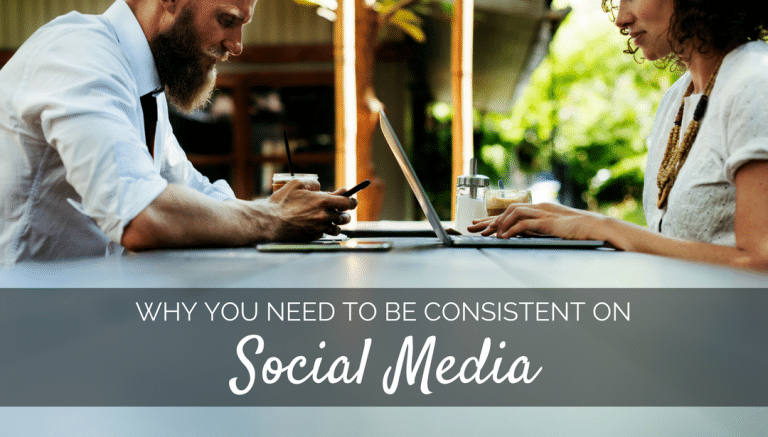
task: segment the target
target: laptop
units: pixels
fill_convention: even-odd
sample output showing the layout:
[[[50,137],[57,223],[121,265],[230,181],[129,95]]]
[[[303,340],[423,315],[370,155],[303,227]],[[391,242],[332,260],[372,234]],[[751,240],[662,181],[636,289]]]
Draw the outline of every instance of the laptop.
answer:
[[[605,247],[605,242],[597,240],[567,240],[555,237],[544,236],[538,237],[521,236],[508,239],[502,239],[477,235],[449,235],[443,226],[424,190],[400,142],[382,108],[379,112],[380,125],[385,138],[432,228],[440,241],[447,246],[456,247],[473,247],[477,248],[488,247],[546,248],[575,248],[588,249]]]

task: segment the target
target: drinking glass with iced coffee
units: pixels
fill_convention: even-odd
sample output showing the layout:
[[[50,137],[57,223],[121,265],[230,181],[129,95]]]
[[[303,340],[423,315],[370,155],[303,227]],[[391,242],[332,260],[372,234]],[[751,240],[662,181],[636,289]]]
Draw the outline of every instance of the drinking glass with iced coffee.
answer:
[[[294,174],[286,173],[277,173],[273,175],[272,184],[272,189],[273,193],[284,186],[290,181],[295,179],[299,180],[303,182],[318,182],[318,174],[304,174],[298,173]]]
[[[496,216],[502,214],[510,204],[519,203],[532,203],[531,191],[527,190],[503,189],[488,189],[485,193],[485,204],[488,217],[489,216]]]

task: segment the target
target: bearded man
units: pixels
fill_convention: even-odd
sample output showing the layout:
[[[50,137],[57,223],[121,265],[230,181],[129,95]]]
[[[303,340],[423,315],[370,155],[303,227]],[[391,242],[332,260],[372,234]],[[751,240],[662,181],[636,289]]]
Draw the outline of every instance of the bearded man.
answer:
[[[168,120],[167,99],[184,111],[191,111],[206,103],[215,84],[216,64],[242,52],[242,27],[252,19],[255,0],[117,0],[102,16],[69,13],[43,26],[20,48],[0,72],[0,265],[27,260],[43,260],[119,254],[123,251],[182,246],[243,245],[272,240],[312,240],[325,233],[336,235],[350,217],[345,211],[356,207],[355,199],[318,191],[320,186],[293,181],[265,200],[237,200],[225,180],[212,183],[192,167],[174,136]]]

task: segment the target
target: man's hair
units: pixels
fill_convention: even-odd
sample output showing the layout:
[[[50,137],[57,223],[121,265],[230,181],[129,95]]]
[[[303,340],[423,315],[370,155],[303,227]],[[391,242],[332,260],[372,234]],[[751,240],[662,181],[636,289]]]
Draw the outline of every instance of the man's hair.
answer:
[[[671,18],[668,36],[673,52],[656,64],[662,67],[673,61],[678,67],[684,68],[681,57],[684,48],[690,41],[699,53],[705,54],[713,50],[728,51],[742,44],[751,41],[768,39],[768,0],[734,0],[730,2],[719,0],[671,0],[673,4],[673,13]],[[602,0],[602,7],[605,12],[611,12],[614,21],[618,0]],[[625,53],[635,55],[639,48],[632,46],[630,38],[627,42]],[[622,29],[622,35],[628,35],[628,30]]]

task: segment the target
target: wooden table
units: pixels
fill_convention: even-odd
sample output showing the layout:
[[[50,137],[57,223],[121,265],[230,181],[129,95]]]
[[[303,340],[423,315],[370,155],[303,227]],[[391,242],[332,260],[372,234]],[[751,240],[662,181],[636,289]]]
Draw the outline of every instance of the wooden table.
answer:
[[[0,284],[7,288],[203,288],[458,288],[462,289],[491,288],[515,289],[532,288],[586,288],[621,287],[644,288],[767,288],[768,276],[761,273],[610,250],[522,249],[460,249],[443,247],[434,237],[413,237],[381,238],[395,243],[392,251],[380,253],[261,253],[253,248],[172,250],[139,253],[114,258],[20,264],[0,269]],[[692,435],[707,434],[759,435],[768,421],[768,409],[732,407],[659,408],[637,407],[459,407],[445,408],[371,407],[157,408],[132,407],[128,408],[24,408],[0,409],[0,428],[12,435],[114,435],[163,435],[163,429],[182,435],[408,435],[435,436],[460,435],[638,435],[646,431],[658,435]],[[5,326],[5,335],[13,335],[13,326]],[[750,332],[746,335],[762,336],[766,333]]]
[[[330,253],[262,253],[253,248],[172,250],[138,253],[114,258],[20,264],[0,270],[0,284],[5,287],[173,287],[304,288],[308,287],[397,288],[436,288],[603,287],[657,287],[670,288],[693,287],[764,287],[768,285],[768,275],[760,273],[641,254],[608,250],[538,249],[480,249],[443,247],[434,237],[399,238],[377,238],[392,241],[395,247],[389,252],[377,253],[350,252]]]

